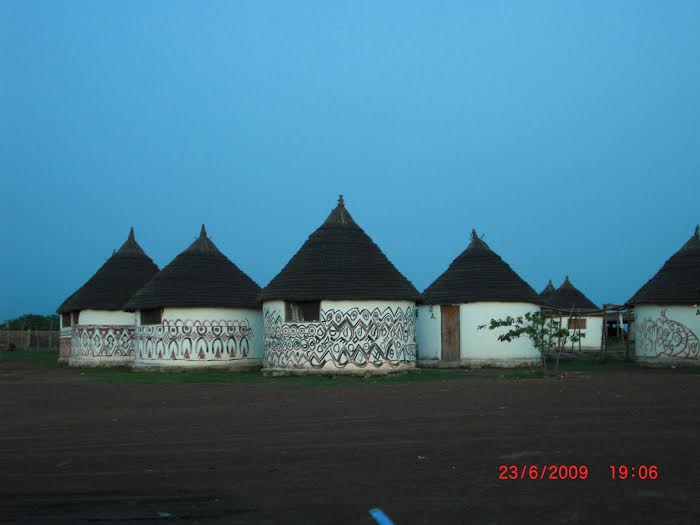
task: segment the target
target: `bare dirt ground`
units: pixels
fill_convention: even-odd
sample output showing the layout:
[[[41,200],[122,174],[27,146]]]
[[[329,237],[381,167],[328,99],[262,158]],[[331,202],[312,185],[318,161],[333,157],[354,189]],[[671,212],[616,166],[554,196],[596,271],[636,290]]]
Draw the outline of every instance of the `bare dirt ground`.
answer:
[[[0,522],[39,523],[373,523],[367,510],[379,506],[396,523],[697,523],[699,514],[698,393],[698,374],[622,371],[599,374],[570,374],[565,378],[515,380],[483,378],[373,384],[360,380],[328,387],[291,381],[217,384],[133,384],[99,381],[61,370],[44,369],[25,363],[0,362]],[[586,464],[591,471],[587,480],[498,480],[500,464]],[[661,475],[655,480],[610,480],[611,464],[657,465]]]

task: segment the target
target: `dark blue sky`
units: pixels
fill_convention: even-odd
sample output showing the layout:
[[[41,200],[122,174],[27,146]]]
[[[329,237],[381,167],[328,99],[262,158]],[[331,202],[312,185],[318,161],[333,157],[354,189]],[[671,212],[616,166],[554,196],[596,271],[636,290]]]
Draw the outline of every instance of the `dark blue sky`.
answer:
[[[594,302],[624,302],[690,236],[700,214],[700,2],[374,2],[73,2],[20,0],[0,3],[0,246],[0,319],[26,312],[48,313],[92,275],[135,225],[138,242],[161,267],[191,242],[203,221],[222,251],[263,286],[276,274],[344,194],[351,213],[403,273],[422,291],[465,246],[472,227],[538,291],[552,278],[558,285],[566,273]]]

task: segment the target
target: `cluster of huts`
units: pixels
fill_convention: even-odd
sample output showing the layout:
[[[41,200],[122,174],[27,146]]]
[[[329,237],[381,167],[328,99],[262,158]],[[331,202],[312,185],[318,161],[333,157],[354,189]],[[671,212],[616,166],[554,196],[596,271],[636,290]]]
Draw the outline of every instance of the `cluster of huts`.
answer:
[[[579,331],[583,348],[599,349],[604,328],[600,309],[567,279],[556,289],[550,282],[540,295],[473,231],[468,246],[422,294],[395,267],[351,216],[341,197],[336,207],[275,278],[263,290],[218,249],[202,226],[199,237],[160,271],[137,243],[132,229],[126,241],[83,286],[58,308],[61,320],[60,359],[74,366],[131,366],[137,369],[221,368],[242,370],[262,367],[269,374],[308,373],[384,373],[421,366],[520,366],[540,363],[539,353],[525,337],[509,343],[498,341],[499,331],[479,330],[492,319],[543,310],[572,330]],[[636,359],[663,364],[697,363],[700,328],[700,234],[697,227],[693,236],[628,303],[635,310]]]

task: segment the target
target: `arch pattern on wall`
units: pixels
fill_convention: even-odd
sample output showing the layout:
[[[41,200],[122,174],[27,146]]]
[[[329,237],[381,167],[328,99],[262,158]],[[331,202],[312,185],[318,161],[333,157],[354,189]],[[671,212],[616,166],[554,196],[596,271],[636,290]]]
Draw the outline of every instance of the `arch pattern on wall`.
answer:
[[[644,350],[645,355],[651,355],[683,358],[698,359],[700,344],[697,336],[692,330],[682,323],[667,318],[666,310],[662,310],[659,316],[655,319],[647,317],[637,323],[636,334],[638,342]]]
[[[331,309],[321,311],[321,321],[317,323],[284,323],[281,312],[268,308],[264,309],[264,336],[265,356],[264,366],[270,368],[310,368],[319,369],[329,364],[341,369],[351,364],[361,368],[387,365],[397,367],[402,364],[415,362],[416,356],[415,331],[416,323],[416,306],[404,307],[392,307],[368,309],[355,307],[347,310]]]
[[[72,334],[69,351],[69,357],[126,357],[134,355],[134,325],[77,325],[72,328]]]
[[[241,320],[164,320],[162,324],[138,326],[136,330],[136,358],[143,360],[226,360],[245,359],[250,357],[252,339],[254,335],[248,318]]]

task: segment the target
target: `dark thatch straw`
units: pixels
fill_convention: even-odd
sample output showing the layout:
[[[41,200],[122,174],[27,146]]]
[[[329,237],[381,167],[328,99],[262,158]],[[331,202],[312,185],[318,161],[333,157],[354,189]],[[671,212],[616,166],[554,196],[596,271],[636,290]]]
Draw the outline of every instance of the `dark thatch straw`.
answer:
[[[637,292],[628,302],[629,305],[654,304],[659,305],[695,305],[700,304],[700,226],[696,226],[694,234],[672,257],[668,259],[659,271],[643,286]]]
[[[539,304],[541,300],[531,286],[526,282],[498,255],[472,230],[470,244],[430,286],[422,294],[423,302],[427,304],[452,304],[493,301],[502,302],[521,302]]]
[[[355,222],[348,211],[341,194],[337,206],[318,229],[313,232],[284,268],[262,291],[261,300],[270,300],[402,300],[415,301],[419,295],[417,290],[393,265],[372,240]]]
[[[547,302],[546,305],[552,308],[563,310],[573,310],[577,311],[588,310],[598,310],[598,307],[591,301],[579,290],[571,283],[567,275],[565,279],[560,287],[556,289]]]
[[[158,272],[158,268],[144,252],[135,239],[133,226],[127,239],[123,244],[82,287],[72,294],[58,309],[58,313],[63,313],[88,309],[103,310],[122,310],[131,296]]]
[[[224,255],[208,237],[203,224],[200,236],[186,249],[156,275],[130,299],[124,308],[131,310],[138,310],[165,307],[219,307],[260,309],[257,297],[260,291],[259,286]]]
[[[556,289],[550,279],[547,285],[542,291],[539,295],[542,300],[546,303],[549,299]]]

